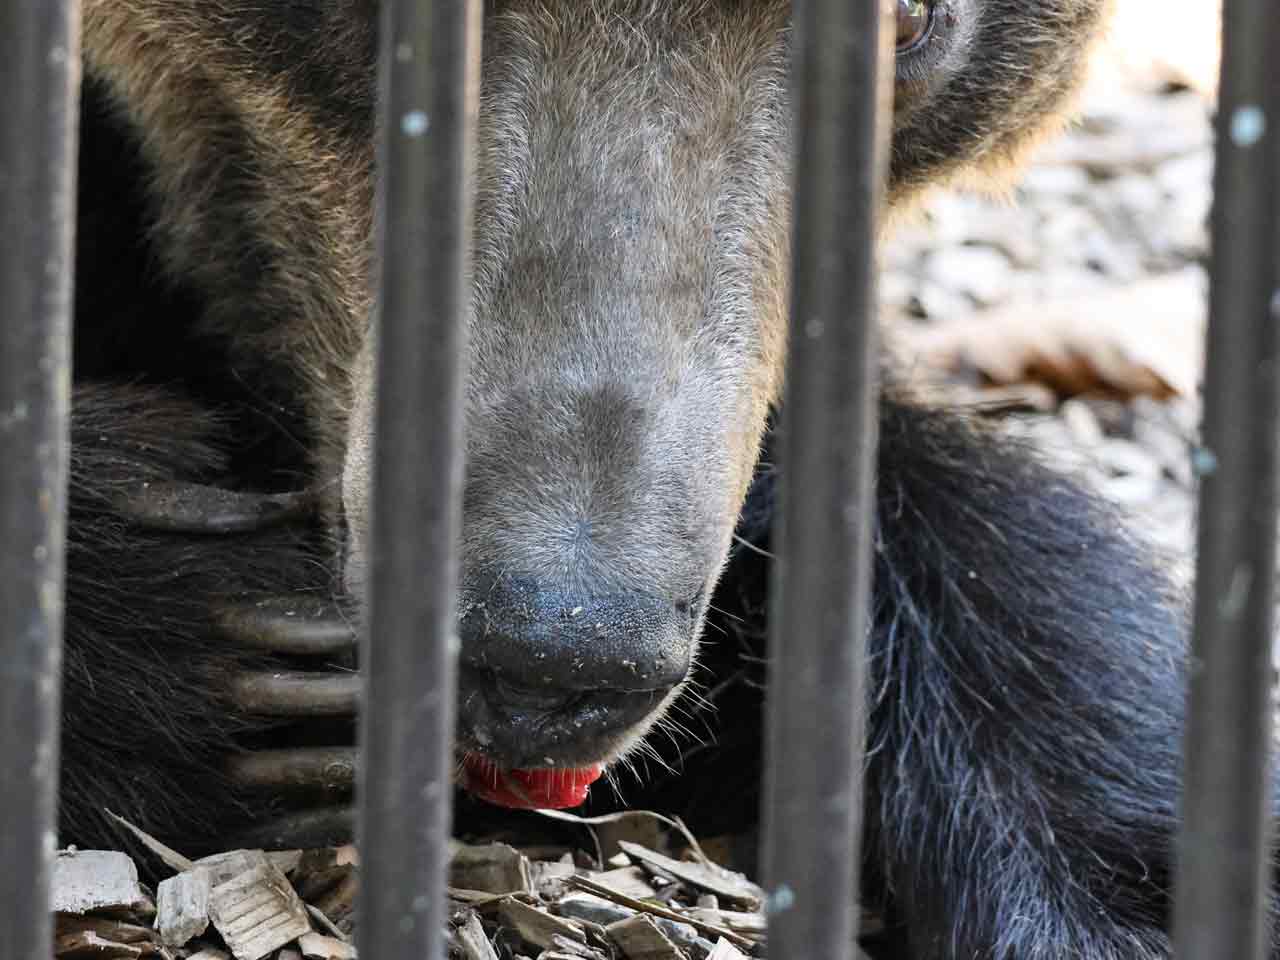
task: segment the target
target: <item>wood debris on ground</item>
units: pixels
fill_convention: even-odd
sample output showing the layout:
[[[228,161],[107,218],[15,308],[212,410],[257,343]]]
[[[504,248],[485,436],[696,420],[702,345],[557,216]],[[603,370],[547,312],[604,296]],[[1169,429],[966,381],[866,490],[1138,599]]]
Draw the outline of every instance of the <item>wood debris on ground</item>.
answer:
[[[449,960],[741,960],[762,955],[765,928],[762,891],[744,877],[708,860],[692,838],[678,835],[672,847],[652,832],[631,831],[662,850],[627,839],[614,823],[604,851],[596,835],[594,851],[544,846],[523,851],[505,843],[452,843],[448,888]],[[55,955],[58,960],[152,958],[159,960],[358,960],[353,933],[359,866],[354,847],[298,851],[233,850],[193,861],[130,828],[174,872],[151,890],[141,883],[134,862],[123,852],[66,850],[59,853],[54,875],[54,902],[57,908]]]

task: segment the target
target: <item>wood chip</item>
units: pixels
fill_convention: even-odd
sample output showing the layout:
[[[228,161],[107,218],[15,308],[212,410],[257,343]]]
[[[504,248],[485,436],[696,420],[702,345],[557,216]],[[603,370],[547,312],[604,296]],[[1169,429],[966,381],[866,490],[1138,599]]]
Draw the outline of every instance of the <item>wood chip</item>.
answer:
[[[281,871],[292,879],[292,874],[304,861],[305,856],[314,851],[292,850],[285,850],[281,851],[266,851],[265,855],[269,861],[276,865]],[[323,852],[331,855],[337,851],[327,850]]]
[[[199,867],[162,881],[157,888],[157,912],[155,924],[163,943],[172,947],[180,947],[204,933],[209,924],[209,910],[212,885],[209,870]]]
[[[688,918],[701,920],[711,924],[722,926],[747,935],[763,936],[766,931],[767,922],[763,912],[742,912],[703,908],[698,907],[688,910]]]
[[[92,932],[107,940],[128,944],[153,943],[156,939],[156,933],[150,927],[102,917],[63,915],[56,916],[56,936],[60,937],[82,932]]]
[[[456,845],[449,867],[449,885],[465,889],[484,891],[494,894],[523,893],[533,892],[529,862],[527,858],[509,845],[500,843],[478,846]]]
[[[62,960],[131,960],[155,951],[137,944],[124,943],[107,938],[92,930],[84,930],[55,937],[54,956]]]
[[[619,845],[627,855],[644,866],[670,876],[698,889],[715,894],[720,900],[749,910],[759,909],[764,897],[760,888],[742,876],[710,863],[678,861],[629,841],[619,841]]]
[[[348,847],[322,848],[294,852],[298,857],[293,866],[285,873],[320,874],[340,868],[344,870],[359,867],[352,848]],[[267,853],[268,858],[275,858],[281,854]]]
[[[676,946],[658,927],[652,918],[646,915],[639,914],[633,917],[611,924],[606,929],[606,933],[628,960],[687,960],[687,954]]]
[[[577,869],[572,862],[539,861],[533,860],[528,863],[532,891],[544,899],[554,900],[564,893],[567,879],[575,874]]]
[[[146,848],[174,871],[179,872],[191,869],[193,865],[192,861],[173,849],[165,845],[149,834],[119,815],[107,810],[107,815],[137,838]]]
[[[323,931],[329,935],[345,942],[351,941],[348,931],[344,930],[332,921],[325,912],[311,904],[306,904],[307,912],[319,925]]]
[[[638,899],[653,899],[656,895],[656,891],[649,878],[649,874],[640,866],[628,866],[606,871],[589,873],[590,877],[593,881],[625,895]]]
[[[212,886],[217,886],[240,874],[246,873],[262,865],[270,864],[271,860],[263,850],[238,849],[205,857],[193,863],[189,870],[200,866],[209,872]]]
[[[663,933],[680,949],[695,956],[702,956],[709,952],[712,946],[710,941],[700,936],[696,927],[689,923],[655,916],[654,922]]]
[[[231,960],[231,955],[224,951],[216,948],[206,947],[188,957],[187,960]]]
[[[128,913],[150,909],[151,902],[140,886],[136,867],[131,858],[122,853],[110,851],[59,851],[54,863],[52,882],[53,912],[80,915],[92,912]]]
[[[608,953],[583,943],[578,943],[557,935],[553,939],[553,949],[539,954],[538,960],[593,960],[615,960],[612,952]]]
[[[239,874],[214,887],[210,897],[210,919],[237,960],[257,960],[309,932],[311,928],[305,906],[282,873],[263,856],[258,864],[247,872]]]
[[[633,843],[649,849],[657,847],[668,850],[667,837],[668,825],[655,817],[640,814],[613,818],[607,822],[599,823],[594,828],[604,856],[609,859],[619,850],[626,851],[626,843]],[[624,813],[635,813],[633,810]]]
[[[688,923],[707,934],[720,936],[745,949],[749,949],[753,946],[750,940],[730,930],[682,914],[667,907],[621,895],[601,886],[582,876],[577,876],[571,879],[571,884],[591,893],[601,896],[639,911],[678,922]]]
[[[559,899],[554,905],[555,912],[561,916],[593,923],[603,926],[625,919],[635,914],[634,910],[608,899],[588,893],[571,893]]]
[[[513,928],[525,942],[544,950],[552,948],[554,937],[558,935],[572,941],[586,942],[585,928],[581,922],[554,916],[514,898],[505,898],[497,904],[497,911],[502,922]]]
[[[593,923],[606,927],[635,916],[637,911],[601,897],[585,893],[575,893],[561,898],[555,903],[553,908],[558,915]],[[680,948],[700,956],[699,949],[704,953],[710,949],[710,943],[698,936],[697,929],[692,923],[661,916],[654,919],[660,930]]]
[[[357,956],[356,948],[343,940],[312,932],[304,934],[298,938],[298,945],[304,957],[310,960],[354,960]]]
[[[520,852],[532,861],[574,863],[575,848],[559,844],[522,844],[519,848]]]
[[[465,911],[466,920],[453,927],[451,934],[451,948],[461,953],[460,960],[498,960],[498,956],[484,930],[479,917],[473,910]]]
[[[449,898],[462,904],[478,907],[496,903],[502,900],[507,895],[496,895],[481,891],[477,891],[449,886],[446,891]],[[524,896],[517,894],[516,896]]]
[[[324,915],[325,919],[322,923],[331,935],[348,934],[353,931],[356,894],[358,890],[358,869],[345,854],[346,848],[328,851],[306,851],[291,878],[300,897]]]
[[[716,943],[706,960],[747,960],[746,956],[724,938],[720,938]]]
[[[337,865],[350,865],[358,867],[360,864],[360,860],[358,850],[354,844],[349,843],[334,849]]]

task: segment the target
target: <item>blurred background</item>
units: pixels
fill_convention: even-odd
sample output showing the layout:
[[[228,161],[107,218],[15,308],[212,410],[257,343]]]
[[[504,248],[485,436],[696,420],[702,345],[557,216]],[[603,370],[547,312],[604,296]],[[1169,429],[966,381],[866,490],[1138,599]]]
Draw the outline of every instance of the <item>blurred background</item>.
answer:
[[[1117,0],[1116,19],[1095,57],[1074,125],[1033,152],[1032,161],[1005,197],[948,192],[931,197],[918,217],[897,228],[883,260],[880,294],[887,346],[904,362],[912,387],[952,404],[963,403],[1038,444],[1064,468],[1083,473],[1101,492],[1133,515],[1137,532],[1165,551],[1180,578],[1190,576],[1195,494],[1187,459],[1198,421],[1213,146],[1211,127],[1217,78],[1220,9],[1217,0]]]

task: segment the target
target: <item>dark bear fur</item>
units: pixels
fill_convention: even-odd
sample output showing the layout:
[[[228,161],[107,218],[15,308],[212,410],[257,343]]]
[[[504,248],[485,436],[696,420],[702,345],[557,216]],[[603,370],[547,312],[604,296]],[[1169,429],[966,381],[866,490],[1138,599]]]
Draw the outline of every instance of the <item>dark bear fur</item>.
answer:
[[[269,728],[266,721],[235,713],[228,698],[227,679],[238,671],[283,665],[264,654],[230,644],[213,630],[213,612],[219,603],[251,600],[285,591],[331,592],[317,531],[278,526],[249,535],[197,536],[144,529],[120,507],[121,500],[148,484],[178,481],[229,484],[227,422],[206,408],[155,387],[87,385],[74,391],[71,431],[72,449],[67,573],[60,826],[63,842],[97,845],[110,842],[115,832],[105,814],[107,808],[194,851],[218,845],[228,824],[261,816],[264,807],[247,808],[222,773],[229,757],[243,750],[248,736]]]
[[[891,914],[902,920],[912,957],[1167,957],[1171,948],[1165,928],[1180,782],[1186,627],[1182,603],[1140,542],[1129,536],[1116,509],[1041,463],[1033,449],[955,414],[885,398],[881,407],[866,776],[865,894],[886,899]],[[740,675],[719,692],[715,727],[728,752],[692,751],[678,774],[649,785],[660,804],[682,810],[704,830],[737,830],[746,826],[725,796],[754,796],[760,773],[757,734],[761,714],[769,538],[775,476],[766,467],[757,479],[742,518],[737,547],[718,595],[711,643],[730,651],[729,661],[712,654],[707,688]]]

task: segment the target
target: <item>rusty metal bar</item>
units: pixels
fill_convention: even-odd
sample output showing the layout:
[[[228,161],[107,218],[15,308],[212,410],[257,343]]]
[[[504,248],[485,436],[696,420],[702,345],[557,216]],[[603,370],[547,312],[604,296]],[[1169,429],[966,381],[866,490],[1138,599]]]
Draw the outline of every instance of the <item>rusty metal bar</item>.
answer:
[[[4,240],[0,248],[0,500],[0,864],[0,957],[43,960],[52,954],[49,890],[55,844],[68,431],[73,248],[79,71],[79,8],[75,0],[15,0],[0,6],[0,206]]]
[[[891,4],[812,0],[796,6],[792,85],[795,95],[796,144],[791,341],[781,440],[781,494],[771,624],[767,761],[763,814],[765,827],[764,876],[769,896],[769,955],[776,958],[811,957],[840,960],[853,956],[861,806],[865,652],[871,565],[872,496],[876,445],[876,369],[874,335],[874,242],[886,168],[891,92]]]
[[[455,593],[462,476],[461,403],[466,273],[470,225],[470,173],[479,86],[479,4],[473,0],[400,0],[383,4],[381,56],[381,117],[379,184],[378,389],[372,511],[368,629],[362,651],[366,685],[362,711],[359,832],[363,867],[359,948],[361,956],[390,960],[445,957],[445,874],[448,852],[457,643]]]
[[[1273,725],[1271,697],[1273,624],[1280,405],[1280,212],[1273,186],[1280,163],[1280,76],[1273,61],[1280,46],[1280,23],[1273,0],[1226,0],[1212,232],[1211,288],[1202,449],[1196,457],[1202,476],[1196,594],[1182,827],[1179,839],[1174,926],[1175,954],[1182,960],[1268,957],[1266,910],[1269,897],[1272,794],[1269,748]]]

